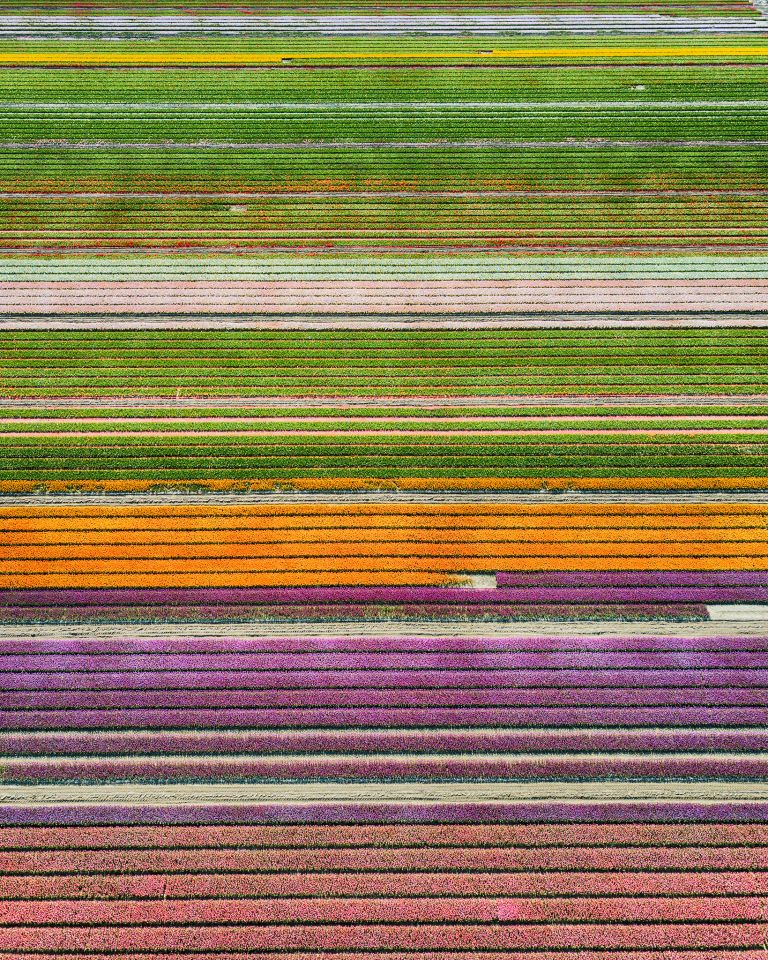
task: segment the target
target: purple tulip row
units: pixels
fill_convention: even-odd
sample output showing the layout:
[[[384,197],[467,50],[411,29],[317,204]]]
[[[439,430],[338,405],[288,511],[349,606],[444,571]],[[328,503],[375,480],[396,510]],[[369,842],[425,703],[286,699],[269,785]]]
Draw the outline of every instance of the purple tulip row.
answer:
[[[104,756],[225,754],[298,755],[304,753],[353,754],[489,753],[641,753],[768,753],[768,725],[749,730],[731,729],[588,729],[565,730],[552,728],[523,730],[425,729],[250,730],[158,731],[94,731],[74,732],[64,738],[57,732],[12,732],[0,734],[0,748],[5,756]]]
[[[59,655],[194,654],[284,654],[399,653],[423,654],[434,653],[460,653],[469,654],[574,652],[594,656],[600,653],[635,652],[680,654],[676,662],[692,653],[768,652],[768,628],[763,634],[678,636],[635,633],[612,633],[588,635],[577,631],[559,634],[527,634],[503,636],[450,636],[435,630],[431,636],[366,633],[365,628],[342,635],[311,635],[281,634],[279,625],[267,636],[238,635],[233,626],[229,635],[206,634],[207,627],[188,627],[194,634],[131,636],[132,626],[125,625],[127,635],[70,637],[5,637],[2,644],[2,655]],[[44,660],[31,664],[42,671]],[[70,681],[77,683],[77,674],[71,674]]]
[[[570,706],[388,706],[297,707],[284,706],[171,708],[165,707],[0,710],[0,730],[9,732],[34,731],[134,730],[223,729],[292,729],[371,727],[386,728],[443,727],[458,729],[473,727],[690,727],[765,727],[766,705],[752,706],[622,706],[614,707]],[[699,702],[707,700],[702,694]]]
[[[48,710],[137,709],[166,709],[315,708],[392,707],[450,707],[462,709],[473,706],[510,707],[534,706],[548,708],[563,706],[709,706],[768,706],[768,688],[711,687],[703,689],[696,686],[695,679],[684,685],[645,688],[629,687],[577,687],[525,689],[490,685],[475,689],[409,688],[396,690],[365,687],[355,689],[223,690],[118,690],[82,691],[56,690],[4,692],[0,717],[8,717],[15,711]],[[676,675],[677,684],[684,684],[687,680]]]
[[[700,756],[694,758],[673,756],[619,757],[560,757],[547,755],[538,757],[450,756],[385,757],[226,757],[57,758],[53,759],[11,758],[4,761],[3,781],[7,784],[36,784],[68,782],[93,783],[174,783],[335,782],[381,782],[553,781],[566,782],[607,779],[622,781],[655,779],[756,781],[768,779],[768,758]]]
[[[663,802],[591,803],[550,802],[405,804],[395,803],[371,804],[358,803],[274,804],[264,803],[173,806],[169,805],[71,804],[28,806],[0,805],[0,826],[40,825],[44,826],[150,824],[231,824],[348,823],[352,824],[401,823],[697,823],[768,823],[768,804],[759,802],[728,802],[700,803]]]
[[[440,587],[350,587],[203,588],[1,589],[0,605],[21,607],[113,605],[172,605],[176,606],[292,604],[444,603],[581,602],[624,602],[662,601],[717,602],[716,598],[728,596],[735,602],[768,602],[768,571],[696,572],[661,571],[657,572],[579,573],[498,573],[496,589],[480,589]]]

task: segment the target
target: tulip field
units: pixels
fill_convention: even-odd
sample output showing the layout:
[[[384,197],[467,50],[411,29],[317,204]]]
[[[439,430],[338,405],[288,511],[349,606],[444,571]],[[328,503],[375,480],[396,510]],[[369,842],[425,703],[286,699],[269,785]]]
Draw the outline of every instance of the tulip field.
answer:
[[[460,0],[231,3],[225,0],[0,0],[0,960],[764,960],[768,937],[768,9],[765,0]]]

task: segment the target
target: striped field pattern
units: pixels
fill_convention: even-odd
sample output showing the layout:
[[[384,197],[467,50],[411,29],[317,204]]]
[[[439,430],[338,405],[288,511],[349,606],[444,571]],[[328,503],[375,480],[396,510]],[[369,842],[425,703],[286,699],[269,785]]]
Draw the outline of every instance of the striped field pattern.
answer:
[[[764,0],[439,0],[215,2],[211,0],[0,0],[0,960],[763,960],[768,948],[768,6]]]

